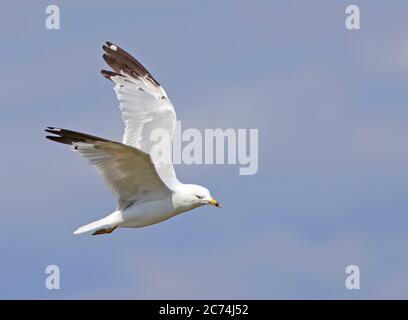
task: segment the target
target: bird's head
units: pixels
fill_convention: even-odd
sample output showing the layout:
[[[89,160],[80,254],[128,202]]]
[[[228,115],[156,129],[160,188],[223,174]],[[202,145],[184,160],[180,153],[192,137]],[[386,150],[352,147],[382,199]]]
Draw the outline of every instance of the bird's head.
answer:
[[[197,185],[191,184],[187,184],[189,185],[183,185],[184,192],[183,198],[191,204],[192,206],[197,207],[204,205],[210,204],[215,206],[219,208],[221,206],[220,205],[217,200],[214,199],[211,195],[209,191],[209,190],[204,187]]]

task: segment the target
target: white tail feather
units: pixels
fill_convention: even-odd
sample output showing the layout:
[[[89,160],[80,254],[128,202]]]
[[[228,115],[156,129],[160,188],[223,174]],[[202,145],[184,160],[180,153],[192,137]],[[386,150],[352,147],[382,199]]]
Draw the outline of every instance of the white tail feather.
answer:
[[[117,226],[118,222],[117,215],[116,213],[119,211],[114,212],[108,216],[99,220],[92,222],[86,225],[80,227],[76,230],[75,230],[73,234],[80,234],[92,231],[103,228],[112,227]]]

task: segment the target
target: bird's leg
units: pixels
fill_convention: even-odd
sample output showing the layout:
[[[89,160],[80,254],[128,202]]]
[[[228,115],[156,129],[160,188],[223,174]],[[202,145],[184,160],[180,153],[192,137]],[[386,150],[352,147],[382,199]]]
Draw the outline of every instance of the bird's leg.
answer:
[[[109,228],[104,228],[96,230],[92,235],[111,234],[109,233],[112,233],[117,227],[118,226],[114,226]]]

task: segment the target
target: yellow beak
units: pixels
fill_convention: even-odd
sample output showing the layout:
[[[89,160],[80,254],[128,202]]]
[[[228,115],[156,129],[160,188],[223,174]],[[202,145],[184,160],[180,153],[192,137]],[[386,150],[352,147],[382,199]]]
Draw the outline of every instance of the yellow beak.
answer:
[[[214,199],[211,199],[209,203],[212,205],[213,205],[219,208],[220,207],[222,206],[218,203],[218,201]]]

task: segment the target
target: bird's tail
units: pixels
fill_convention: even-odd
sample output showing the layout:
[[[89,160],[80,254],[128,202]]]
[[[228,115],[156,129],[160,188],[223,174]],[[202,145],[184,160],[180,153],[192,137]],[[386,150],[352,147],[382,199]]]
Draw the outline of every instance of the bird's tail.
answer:
[[[83,226],[79,227],[73,234],[80,234],[92,231],[104,230],[111,231],[109,232],[101,232],[104,233],[109,233],[111,232],[118,227],[118,214],[117,216],[118,211],[116,211],[106,217]],[[96,232],[93,234],[102,234],[100,233],[96,233]]]

